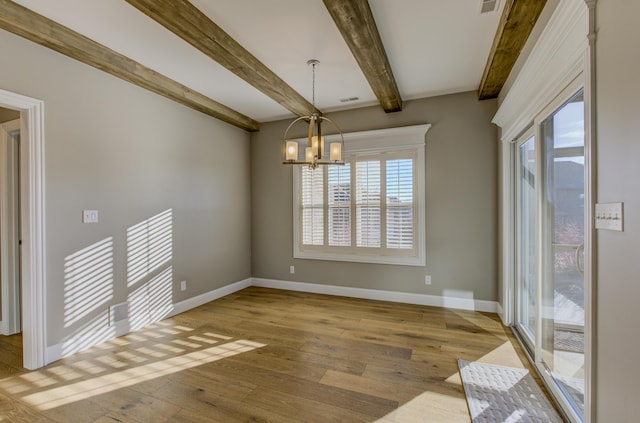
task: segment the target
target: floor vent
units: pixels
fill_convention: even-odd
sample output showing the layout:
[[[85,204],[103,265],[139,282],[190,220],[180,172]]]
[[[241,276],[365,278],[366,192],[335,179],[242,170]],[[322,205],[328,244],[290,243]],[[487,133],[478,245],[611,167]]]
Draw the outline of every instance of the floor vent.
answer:
[[[481,11],[480,9],[481,14],[492,12],[498,9],[499,4],[499,0],[481,0]]]
[[[122,303],[116,304],[109,307],[109,325],[112,326],[119,321],[126,320],[128,317],[129,310],[128,309],[128,305],[127,301]]]

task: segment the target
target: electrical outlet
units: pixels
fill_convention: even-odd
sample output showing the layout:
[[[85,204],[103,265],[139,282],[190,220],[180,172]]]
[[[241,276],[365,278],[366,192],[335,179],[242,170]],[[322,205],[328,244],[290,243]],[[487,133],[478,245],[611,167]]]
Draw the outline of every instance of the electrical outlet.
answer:
[[[290,274],[294,274],[295,272],[295,266],[291,265],[290,268]]]
[[[82,222],[85,223],[98,223],[98,211],[96,210],[83,210],[82,218]]]
[[[427,285],[431,285],[431,276],[429,275],[425,275],[425,284]]]
[[[114,326],[117,322],[125,320],[129,317],[129,306],[127,302],[117,304],[109,306],[109,326]]]
[[[187,281],[181,281],[181,283],[180,287],[181,291],[186,291],[187,287]]]

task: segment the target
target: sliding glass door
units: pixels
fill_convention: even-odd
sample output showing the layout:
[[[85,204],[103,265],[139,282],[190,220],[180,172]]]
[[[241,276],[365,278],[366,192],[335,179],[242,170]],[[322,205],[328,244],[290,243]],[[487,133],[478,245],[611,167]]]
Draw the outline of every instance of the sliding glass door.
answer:
[[[540,131],[543,142],[544,161],[543,168],[542,240],[543,244],[542,253],[543,274],[541,280],[542,295],[541,336],[541,361],[563,393],[581,415],[584,407],[584,263],[585,199],[584,182],[585,175],[584,160],[584,103],[582,89],[540,123]]]
[[[584,345],[585,307],[584,264],[585,220],[585,143],[583,90],[576,88],[560,102],[552,105],[536,119],[530,131],[522,136],[516,144],[515,188],[516,246],[515,327],[542,375],[573,420],[580,421],[584,413],[585,372]]]

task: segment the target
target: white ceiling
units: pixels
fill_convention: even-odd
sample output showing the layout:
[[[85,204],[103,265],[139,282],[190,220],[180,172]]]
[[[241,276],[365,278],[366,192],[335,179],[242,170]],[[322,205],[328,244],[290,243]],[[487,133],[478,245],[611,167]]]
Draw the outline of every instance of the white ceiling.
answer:
[[[377,100],[321,0],[190,0],[193,4],[305,98],[311,101],[311,68],[305,64],[309,58],[321,61],[316,70],[316,106],[324,112],[375,105]],[[402,99],[407,100],[478,89],[503,8],[487,14],[480,14],[480,0],[368,0],[386,50]],[[260,122],[292,117],[293,114],[122,0],[13,0],[18,3],[139,62],[144,65]],[[359,97],[357,101],[342,103],[340,98]]]

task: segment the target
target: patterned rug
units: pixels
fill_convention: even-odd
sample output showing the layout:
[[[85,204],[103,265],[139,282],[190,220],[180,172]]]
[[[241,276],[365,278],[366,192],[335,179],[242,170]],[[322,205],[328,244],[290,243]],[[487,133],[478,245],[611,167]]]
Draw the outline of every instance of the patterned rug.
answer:
[[[565,331],[557,329],[554,332],[554,349],[557,350],[573,352],[580,353],[584,353],[584,334],[579,332]]]
[[[528,370],[515,368],[492,365],[458,359],[458,364],[470,413],[473,423],[513,423],[517,422],[522,423],[530,422],[541,423],[559,423],[563,421],[557,413],[531,375]]]

